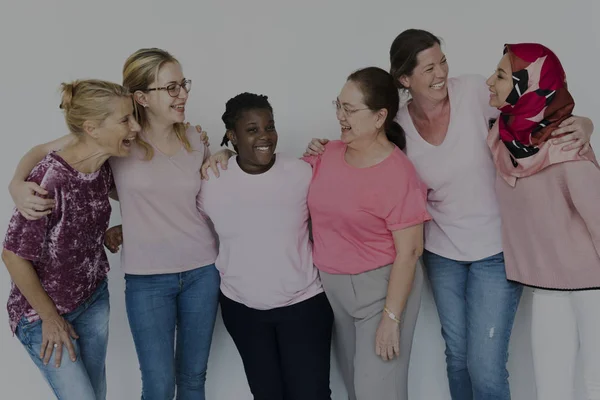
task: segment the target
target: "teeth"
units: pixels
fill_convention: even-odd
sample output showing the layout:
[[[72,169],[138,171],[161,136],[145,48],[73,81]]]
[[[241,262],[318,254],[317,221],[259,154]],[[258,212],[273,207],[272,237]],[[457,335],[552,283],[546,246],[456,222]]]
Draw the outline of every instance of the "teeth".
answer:
[[[172,108],[179,109],[184,109],[184,105],[174,105],[176,106],[172,106]]]
[[[438,84],[431,85],[431,87],[435,89],[439,89],[443,87],[445,82],[442,82]]]
[[[270,147],[271,146],[259,146],[261,147],[256,147],[257,150],[263,151],[267,151]]]
[[[349,130],[352,128],[350,127],[341,126],[341,129],[344,130]]]

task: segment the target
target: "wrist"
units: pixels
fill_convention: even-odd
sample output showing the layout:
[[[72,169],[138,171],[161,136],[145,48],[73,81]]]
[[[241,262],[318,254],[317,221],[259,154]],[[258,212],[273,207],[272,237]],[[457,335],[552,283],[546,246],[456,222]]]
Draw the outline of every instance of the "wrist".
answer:
[[[392,321],[397,324],[401,323],[400,317],[400,313],[395,313],[391,311],[386,305],[383,310],[383,314],[386,319],[390,321]]]
[[[53,309],[47,310],[46,310],[42,312],[38,312],[38,316],[39,315],[42,322],[45,322],[59,318],[60,316],[56,308]]]

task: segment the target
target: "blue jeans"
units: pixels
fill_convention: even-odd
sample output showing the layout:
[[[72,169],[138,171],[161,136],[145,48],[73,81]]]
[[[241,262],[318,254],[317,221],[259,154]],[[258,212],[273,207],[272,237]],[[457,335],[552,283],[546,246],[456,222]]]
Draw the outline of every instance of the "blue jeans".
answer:
[[[423,259],[431,284],[442,328],[442,334],[446,344],[446,364],[452,400],[507,400],[511,398],[506,365],[508,358],[509,343],[514,320],[522,292],[522,285],[507,281],[505,270],[503,252],[485,259],[470,262],[456,261],[425,251],[423,255]]]
[[[106,400],[106,374],[105,367],[109,330],[109,315],[110,311],[108,285],[104,280],[90,298],[75,310],[62,316],[74,327],[75,332],[79,335],[79,339],[73,339],[74,346],[77,358],[75,362],[70,360],[67,348],[63,348],[60,368],[55,368],[55,350],[49,362],[46,366],[39,355],[42,341],[42,320],[29,323],[24,317],[19,321],[16,332],[17,336],[59,400]]]
[[[220,277],[215,265],[211,265],[180,273],[151,275],[125,275],[126,283],[126,308],[141,371],[143,400],[172,400],[177,386],[177,400],[204,400],[207,364],[218,304]]]

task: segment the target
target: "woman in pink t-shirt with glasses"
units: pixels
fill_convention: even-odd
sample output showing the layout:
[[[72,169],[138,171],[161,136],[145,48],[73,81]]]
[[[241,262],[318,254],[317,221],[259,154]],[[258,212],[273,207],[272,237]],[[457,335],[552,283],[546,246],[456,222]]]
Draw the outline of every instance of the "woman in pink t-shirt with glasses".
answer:
[[[313,167],[308,199],[314,239],[313,261],[319,270],[323,286],[334,312],[335,344],[338,361],[351,400],[387,399],[407,399],[408,366],[414,330],[418,314],[423,277],[421,269],[416,267],[423,243],[423,223],[430,218],[426,208],[426,190],[404,152],[405,139],[403,130],[394,120],[399,104],[399,97],[392,76],[380,68],[370,67],[351,73],[336,102],[336,114],[341,126],[341,140],[330,142],[322,155],[303,158]],[[223,164],[229,156],[215,155],[211,161],[218,159]]]

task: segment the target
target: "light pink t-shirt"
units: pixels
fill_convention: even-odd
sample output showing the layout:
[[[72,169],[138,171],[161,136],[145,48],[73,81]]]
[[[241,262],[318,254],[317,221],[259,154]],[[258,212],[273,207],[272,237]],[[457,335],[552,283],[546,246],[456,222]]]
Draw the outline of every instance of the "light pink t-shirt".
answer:
[[[145,161],[143,148],[133,145],[130,156],[122,158],[113,157],[109,159],[118,193],[122,217],[123,233],[123,245],[121,253],[121,264],[125,273],[139,275],[162,274],[183,272],[214,263],[217,254],[216,241],[207,221],[197,209],[196,199],[203,185],[199,172],[204,159],[208,153],[198,134],[192,128],[186,132],[193,149],[190,153],[183,147],[171,158],[155,148],[153,158]]]
[[[308,203],[312,220],[315,265],[322,271],[333,274],[358,274],[393,263],[396,256],[396,250],[392,232],[420,224],[430,219],[426,209],[426,188],[419,178],[412,164],[404,153],[397,148],[385,159],[378,164],[367,168],[356,168],[349,165],[345,160],[346,145],[340,141],[331,141],[326,146],[325,152],[318,156],[303,158],[313,166],[313,177],[309,192]]]
[[[209,216],[219,237],[219,253],[216,264],[221,276],[221,291],[227,297],[250,308],[262,310],[292,305],[312,297],[323,291],[317,270],[313,264],[311,244],[309,240],[307,196],[312,174],[310,166],[302,161],[282,154],[277,154],[275,163],[267,172],[255,175],[245,173],[232,157],[227,170],[222,171],[219,178],[212,176],[204,183],[198,205],[201,210]]]
[[[429,251],[447,258],[463,261],[473,261],[489,257],[502,251],[501,220],[495,192],[495,166],[489,149],[486,142],[489,128],[489,120],[498,116],[498,110],[488,105],[489,93],[484,77],[477,75],[465,75],[447,80],[450,103],[450,122],[444,142],[438,146],[431,145],[423,139],[417,131],[405,105],[398,113],[397,120],[404,129],[407,137],[407,154],[424,182],[428,187],[428,210],[433,219],[425,225],[425,248]]]

